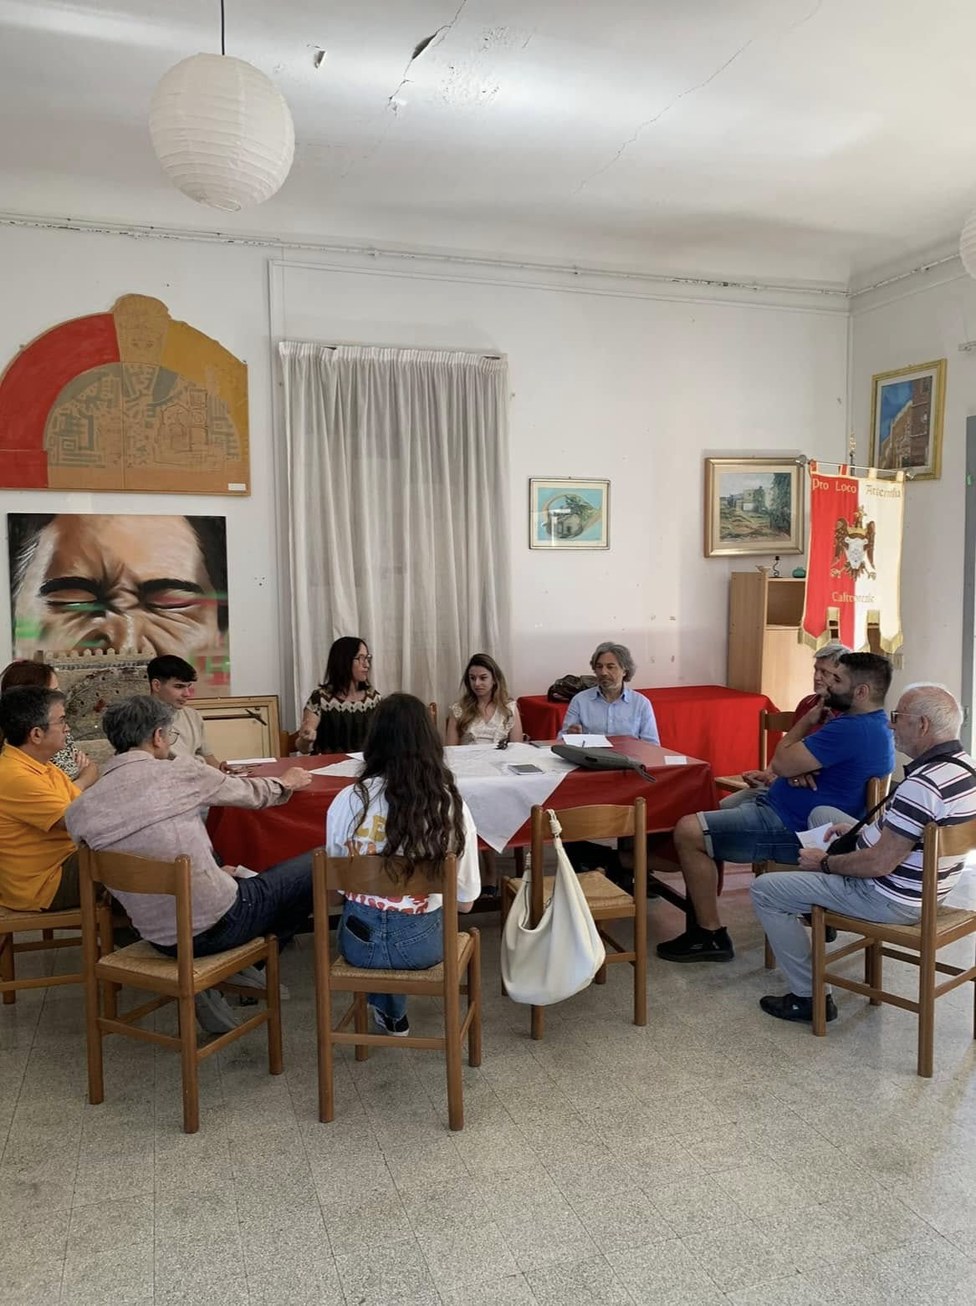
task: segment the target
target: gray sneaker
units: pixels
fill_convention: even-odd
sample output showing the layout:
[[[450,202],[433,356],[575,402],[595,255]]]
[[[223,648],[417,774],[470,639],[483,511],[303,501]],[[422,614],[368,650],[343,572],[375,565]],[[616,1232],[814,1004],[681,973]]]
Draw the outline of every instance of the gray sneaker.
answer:
[[[202,1029],[209,1034],[221,1034],[237,1028],[238,1022],[223,995],[216,989],[208,989],[196,995],[195,1000],[196,1017]]]
[[[261,990],[266,989],[266,972],[254,966],[249,966],[231,976],[227,982],[247,988],[253,988]],[[244,995],[232,995],[233,999],[240,1005],[254,1005],[258,999],[248,997]],[[291,996],[287,986],[279,981],[279,996],[281,1000],[286,1000]]]

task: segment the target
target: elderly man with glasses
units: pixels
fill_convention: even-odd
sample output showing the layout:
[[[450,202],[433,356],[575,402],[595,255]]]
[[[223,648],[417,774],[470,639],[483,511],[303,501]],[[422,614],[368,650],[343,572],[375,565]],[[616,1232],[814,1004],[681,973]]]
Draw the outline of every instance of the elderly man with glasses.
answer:
[[[5,744],[0,755],[0,905],[13,910],[65,910],[79,905],[77,860],[74,843],[65,827],[64,814],[72,801],[98,778],[98,768],[88,760],[73,782],[51,760],[64,747],[67,729],[64,694],[32,685],[9,689],[0,699],[0,729]]]
[[[812,973],[810,936],[802,920],[815,904],[868,921],[916,924],[921,914],[923,830],[928,823],[955,824],[976,818],[976,766],[959,741],[962,708],[947,688],[932,684],[917,684],[907,687],[890,717],[896,748],[910,758],[903,779],[880,812],[858,831],[855,850],[843,853],[804,848],[799,855],[799,872],[771,872],[757,879],[751,889],[755,909],[791,990],[785,994],[764,996],[759,1004],[767,1014],[790,1021],[812,1021]],[[836,818],[831,837],[848,832],[855,822],[830,807],[811,812],[812,825]],[[950,858],[938,870],[940,901],[950,892],[962,871],[962,863]],[[838,1012],[831,994],[826,995],[826,1020],[834,1020]]]

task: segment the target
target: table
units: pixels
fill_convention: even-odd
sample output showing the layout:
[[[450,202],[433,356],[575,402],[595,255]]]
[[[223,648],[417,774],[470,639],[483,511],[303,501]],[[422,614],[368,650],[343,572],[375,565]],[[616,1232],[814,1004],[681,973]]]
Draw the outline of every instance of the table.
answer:
[[[653,705],[662,743],[674,750],[705,759],[715,775],[740,774],[743,770],[758,767],[758,724],[760,710],[775,710],[766,695],[730,689],[723,686],[705,685],[636,690]],[[523,727],[531,739],[551,739],[559,734],[568,704],[550,702],[544,695],[519,697],[518,705]]]
[[[596,772],[579,769],[569,772],[549,799],[554,807],[573,807],[596,803],[632,803],[638,795],[647,798],[649,832],[669,832],[681,815],[714,806],[714,794],[711,772],[706,762],[690,757],[685,765],[668,765],[664,760],[669,750],[640,741],[618,737],[613,740],[616,747],[640,760],[654,778],[653,782],[633,771]],[[314,776],[308,788],[298,791],[282,806],[258,810],[211,808],[207,827],[223,861],[243,865],[258,871],[324,844],[326,811],[338,792],[354,781],[346,776]],[[346,755],[283,759],[254,769],[252,775],[276,776],[295,764],[309,770],[341,760]],[[529,820],[510,838],[510,846],[529,846],[530,840]]]

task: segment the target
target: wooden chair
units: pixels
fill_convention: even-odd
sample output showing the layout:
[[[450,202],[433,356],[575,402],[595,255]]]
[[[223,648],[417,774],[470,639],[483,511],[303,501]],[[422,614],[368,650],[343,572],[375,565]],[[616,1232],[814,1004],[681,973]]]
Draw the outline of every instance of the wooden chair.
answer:
[[[770,756],[770,735],[786,733],[792,726],[794,713],[788,712],[777,712],[761,710],[759,716],[758,769],[765,770]],[[732,793],[750,788],[741,773],[740,775],[716,777],[714,781],[716,787]]]
[[[16,974],[16,956],[22,953],[82,946],[82,921],[80,907],[57,912],[43,911],[17,911],[0,906],[0,991],[4,1005],[15,1004],[17,991],[42,987],[50,987],[84,982],[83,971],[17,979]],[[110,907],[106,899],[98,903],[96,909],[99,941],[102,953],[111,952],[113,945]],[[41,938],[17,941],[16,934],[41,932]],[[54,936],[54,930],[72,930],[77,932],[59,939]]]
[[[108,1034],[119,1034],[165,1046],[181,1053],[184,1133],[196,1133],[199,1127],[198,1065],[203,1059],[262,1025],[268,1025],[269,1072],[275,1076],[283,1070],[277,940],[273,934],[211,956],[195,958],[192,950],[191,863],[185,855],[167,863],[122,853],[95,852],[83,844],[79,847],[82,926],[90,1103],[99,1105],[104,1099],[102,1039]],[[112,892],[175,896],[178,957],[170,959],[144,940],[99,958],[95,947],[95,886],[100,884]],[[194,999],[198,993],[215,986],[265,999],[265,1008],[203,1046],[198,1048]],[[142,1027],[136,1022],[172,1001],[178,1006],[179,1034],[175,1036]],[[228,982],[239,970],[263,961],[266,965],[266,988],[242,987]],[[116,1012],[116,994],[123,985],[159,995],[124,1013]]]
[[[334,1117],[334,1049],[337,1044],[354,1045],[356,1061],[367,1060],[370,1046],[404,1047],[440,1051],[445,1053],[450,1130],[461,1130],[464,1124],[460,1045],[467,1036],[469,1066],[480,1066],[482,1049],[480,931],[458,932],[456,857],[447,857],[441,874],[430,864],[372,855],[338,858],[328,857],[322,848],[315,850],[313,861],[315,980],[317,1025],[320,1121],[329,1123]],[[328,918],[328,894],[338,891],[386,896],[402,894],[407,876],[410,892],[443,894],[443,962],[425,971],[356,968],[331,952]],[[368,1032],[367,994],[372,992],[431,997],[443,1000],[444,1034],[436,1036],[402,1036]],[[352,1003],[334,1026],[332,1018],[332,994],[339,992],[353,994]],[[467,994],[467,1007],[462,1019],[460,993]]]
[[[606,961],[594,980],[599,984],[606,983],[606,966],[613,963],[629,963],[633,968],[634,1002],[633,1024],[644,1027],[647,1022],[647,865],[646,801],[638,797],[632,806],[597,805],[556,811],[564,843],[619,837],[634,837],[634,895],[619,888],[600,870],[580,873],[578,879],[607,950]],[[553,891],[554,877],[540,874],[544,864],[544,845],[552,840],[547,811],[543,806],[533,806],[531,821],[531,882],[530,922],[533,927],[541,919],[544,903]],[[625,947],[603,927],[614,920],[633,920],[634,942],[632,949]],[[508,876],[503,882],[501,895],[502,931],[521,881]],[[541,1039],[544,1031],[544,1008],[532,1005],[530,1026],[532,1039]]]
[[[924,832],[922,910],[917,926],[869,922],[815,906],[812,912],[813,934],[813,1034],[826,1035],[825,996],[827,983],[867,996],[871,1005],[891,1004],[918,1015],[917,1074],[930,1079],[933,1069],[935,1000],[964,983],[976,981],[976,964],[965,969],[936,960],[938,952],[948,945],[976,933],[976,912],[940,906],[937,898],[939,858],[962,858],[976,847],[976,819],[952,826],[927,825]],[[887,991],[882,986],[882,965],[886,956],[918,967],[919,977],[917,1001]],[[827,966],[862,950],[866,954],[864,983],[839,974]],[[860,936],[853,941],[827,952],[825,930],[830,927]],[[935,984],[937,973],[952,977],[941,984]],[[976,1034],[976,993],[974,989],[974,1038]]]
[[[890,774],[883,777],[873,777],[867,781],[864,811],[868,811],[882,801],[888,792],[890,784]],[[796,870],[795,866],[767,860],[752,862],[752,870],[756,877],[771,870],[780,871]],[[764,935],[764,966],[768,971],[775,968],[775,958],[768,940]]]
[[[284,760],[297,751],[298,731],[290,732],[283,729],[279,729],[278,757]]]

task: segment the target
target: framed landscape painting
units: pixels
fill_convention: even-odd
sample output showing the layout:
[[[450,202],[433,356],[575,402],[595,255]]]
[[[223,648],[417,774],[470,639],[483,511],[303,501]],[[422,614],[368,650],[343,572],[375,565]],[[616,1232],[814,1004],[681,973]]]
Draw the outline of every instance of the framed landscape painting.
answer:
[[[905,470],[914,479],[939,479],[941,472],[941,452],[944,411],[946,359],[874,375],[872,379],[872,408],[871,465],[881,471]]]
[[[803,467],[792,458],[746,458],[705,458],[705,530],[704,551],[706,557],[760,555],[798,553],[803,551]]]
[[[605,549],[609,547],[609,480],[531,478],[530,483],[529,544],[532,549]]]

